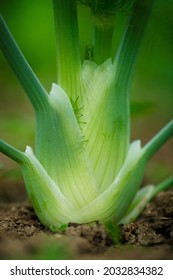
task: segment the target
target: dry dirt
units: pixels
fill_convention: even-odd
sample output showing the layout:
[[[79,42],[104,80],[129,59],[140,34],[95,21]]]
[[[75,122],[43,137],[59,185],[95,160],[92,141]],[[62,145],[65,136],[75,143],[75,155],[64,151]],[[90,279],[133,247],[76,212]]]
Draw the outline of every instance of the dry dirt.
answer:
[[[25,189],[23,183],[18,183],[4,182],[0,187],[0,259],[173,259],[173,189],[158,195],[155,200],[148,204],[140,218],[134,223],[119,226],[119,243],[115,242],[109,232],[98,222],[82,225],[74,224],[70,224],[65,231],[57,233],[53,233],[40,224],[36,216],[32,207],[28,201]]]

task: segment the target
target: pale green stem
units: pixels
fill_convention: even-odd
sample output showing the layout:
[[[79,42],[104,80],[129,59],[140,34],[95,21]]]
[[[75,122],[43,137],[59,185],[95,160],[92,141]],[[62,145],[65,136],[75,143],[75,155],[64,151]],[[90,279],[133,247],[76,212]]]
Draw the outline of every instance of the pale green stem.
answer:
[[[94,21],[93,41],[93,60],[99,65],[101,64],[109,58],[111,57],[112,41],[114,28],[114,24],[104,24],[97,23],[97,19],[95,23]]]
[[[168,190],[169,189],[172,187],[173,187],[173,176],[170,176],[170,177],[166,179],[160,183],[154,188],[151,199],[150,200],[154,198],[159,192]]]
[[[128,149],[130,141],[130,115],[129,92],[136,62],[137,55],[140,47],[141,41],[144,35],[144,33],[153,4],[154,0],[146,0],[142,1],[140,0],[136,0],[129,21],[129,23],[125,31],[114,61],[115,69],[116,73],[115,78],[115,83],[114,85],[116,94],[115,99],[116,123],[116,132],[119,149],[120,154],[117,160],[121,164],[119,157],[123,160],[125,159]]]
[[[143,150],[143,156],[146,160],[150,160],[149,159],[171,136],[173,136],[173,120],[171,120],[163,129],[159,131],[159,133],[154,136],[144,147]]]
[[[4,141],[0,140],[0,151],[7,156],[20,164],[25,161],[26,158],[23,152],[22,152],[8,144]]]
[[[55,27],[57,48],[57,68],[58,74],[57,81],[60,86],[65,90],[70,98],[75,102],[77,98],[81,93],[81,64],[80,49],[79,40],[77,19],[76,0],[53,0],[54,6]]]
[[[3,53],[12,68],[18,79],[20,83],[23,87],[27,95],[36,111],[39,111],[47,102],[48,96],[46,91],[43,87],[26,60],[14,39],[1,15],[0,17],[0,46]]]

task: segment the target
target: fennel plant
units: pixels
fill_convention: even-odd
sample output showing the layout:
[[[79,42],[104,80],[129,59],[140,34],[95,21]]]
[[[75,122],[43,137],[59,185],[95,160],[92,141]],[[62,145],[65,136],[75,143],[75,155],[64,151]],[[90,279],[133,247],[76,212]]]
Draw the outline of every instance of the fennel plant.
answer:
[[[173,134],[173,119],[155,136],[142,148],[139,139],[130,144],[130,116],[129,93],[137,55],[152,8],[154,0],[111,0],[80,0],[53,0],[57,49],[57,82],[53,84],[49,95],[28,64],[1,16],[0,23],[0,43],[1,49],[26,93],[35,110],[36,116],[36,132],[35,151],[27,145],[25,152],[20,151],[3,141],[0,141],[0,150],[20,165],[22,170],[29,198],[41,222],[52,230],[57,230],[60,226],[69,222],[84,223],[98,220],[106,224],[112,222],[117,223],[127,223],[136,219],[147,203],[160,191],[165,190],[173,185],[173,175],[156,186],[152,185],[139,189],[144,173],[147,162],[150,158]],[[77,14],[77,3],[89,6],[92,12],[93,28],[93,36],[92,47],[88,49],[86,59],[81,61]],[[128,13],[128,20],[117,51],[114,57],[111,57],[111,48],[115,22],[115,14],[120,11]]]

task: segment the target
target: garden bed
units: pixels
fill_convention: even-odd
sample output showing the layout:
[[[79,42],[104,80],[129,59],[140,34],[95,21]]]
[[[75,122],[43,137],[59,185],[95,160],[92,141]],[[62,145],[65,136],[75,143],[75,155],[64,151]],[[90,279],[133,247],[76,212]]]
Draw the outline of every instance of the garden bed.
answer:
[[[111,236],[99,222],[95,222],[91,224],[80,225],[76,224],[70,224],[64,232],[53,233],[40,224],[36,216],[33,209],[28,200],[25,188],[22,182],[13,183],[5,181],[0,186],[0,259],[173,259],[173,189],[158,195],[154,201],[148,204],[140,218],[136,222],[126,225],[121,225],[119,234],[120,240],[116,245]]]

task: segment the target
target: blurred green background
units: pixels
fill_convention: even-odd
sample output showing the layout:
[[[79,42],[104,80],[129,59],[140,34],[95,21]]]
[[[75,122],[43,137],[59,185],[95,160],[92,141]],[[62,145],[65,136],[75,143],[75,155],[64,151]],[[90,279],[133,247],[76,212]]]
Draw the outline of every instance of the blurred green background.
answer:
[[[133,81],[131,99],[133,103],[132,110],[132,128],[131,139],[141,139],[143,145],[147,141],[168,121],[173,117],[173,9],[173,0],[157,0],[143,40],[140,52],[138,57],[136,69]],[[50,91],[52,82],[56,82],[56,55],[53,14],[52,1],[48,0],[27,1],[15,0],[14,1],[7,0],[1,1],[0,10],[12,33],[29,63],[40,80],[48,91]],[[1,52],[0,57],[0,128],[1,138],[18,148],[24,150],[26,145],[34,146],[35,114],[23,90]],[[146,176],[147,180],[158,181],[168,175],[173,171],[173,141],[169,140],[167,144],[157,153],[150,162],[146,171]],[[81,50],[82,58],[84,55],[84,46],[91,42],[91,17],[89,9],[79,6],[79,27],[81,43]],[[113,53],[115,52],[122,30],[128,16],[117,14]],[[1,167],[3,164],[5,172],[17,167],[17,174],[20,178],[20,172],[16,164],[5,156],[1,155]]]

